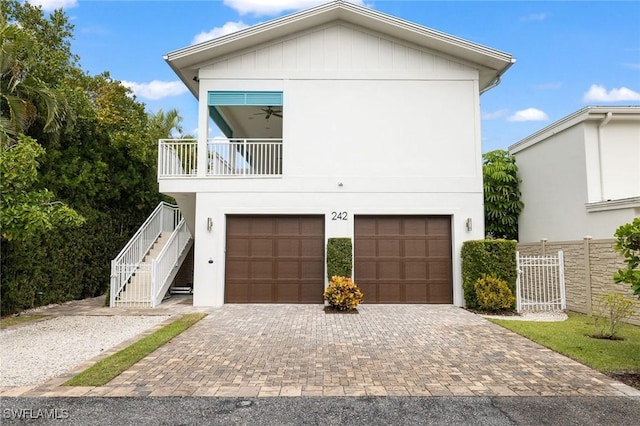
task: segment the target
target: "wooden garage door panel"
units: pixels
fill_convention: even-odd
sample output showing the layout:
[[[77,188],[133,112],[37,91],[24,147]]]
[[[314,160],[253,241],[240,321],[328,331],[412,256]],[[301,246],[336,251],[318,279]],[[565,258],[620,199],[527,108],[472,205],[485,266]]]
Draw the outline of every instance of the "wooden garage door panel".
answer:
[[[356,216],[354,249],[355,263],[355,279],[365,295],[365,303],[452,303],[451,219],[447,216]]]
[[[320,216],[227,216],[227,235],[225,301],[229,303],[321,303],[324,286],[324,218]]]

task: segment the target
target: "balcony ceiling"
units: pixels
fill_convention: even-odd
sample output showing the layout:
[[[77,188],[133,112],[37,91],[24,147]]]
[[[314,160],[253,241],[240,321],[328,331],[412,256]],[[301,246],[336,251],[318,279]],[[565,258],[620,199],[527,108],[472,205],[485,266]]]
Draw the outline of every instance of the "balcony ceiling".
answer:
[[[268,108],[268,106],[219,106],[218,110],[227,123],[233,130],[234,138],[282,138],[283,118],[278,117],[274,113],[266,120],[266,114],[263,110]],[[271,108],[284,116],[282,107],[279,106]]]

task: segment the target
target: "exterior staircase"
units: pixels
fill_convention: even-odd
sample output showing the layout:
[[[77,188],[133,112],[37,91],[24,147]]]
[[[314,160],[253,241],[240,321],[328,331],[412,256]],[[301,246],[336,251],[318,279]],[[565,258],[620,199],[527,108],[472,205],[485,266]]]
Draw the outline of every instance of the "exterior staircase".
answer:
[[[186,256],[192,244],[192,239],[184,220],[177,207],[165,203],[161,203],[116,258],[112,261],[110,307],[155,307],[160,304]]]
[[[149,251],[138,266],[137,270],[132,276],[130,280],[121,292],[117,298],[116,302],[118,306],[139,307],[148,307],[151,299],[152,283],[152,276],[151,261],[156,259],[166,244],[171,233],[166,231],[161,233]]]

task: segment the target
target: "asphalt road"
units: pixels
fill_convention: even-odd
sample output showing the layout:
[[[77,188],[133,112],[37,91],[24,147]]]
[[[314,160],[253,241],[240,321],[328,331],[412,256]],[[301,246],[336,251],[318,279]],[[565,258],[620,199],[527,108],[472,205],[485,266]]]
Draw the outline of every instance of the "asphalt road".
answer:
[[[622,397],[409,397],[269,398],[208,398],[204,397],[86,398],[0,398],[0,424],[130,425],[296,425],[485,425],[577,425],[581,426],[598,425],[640,425],[640,399]]]

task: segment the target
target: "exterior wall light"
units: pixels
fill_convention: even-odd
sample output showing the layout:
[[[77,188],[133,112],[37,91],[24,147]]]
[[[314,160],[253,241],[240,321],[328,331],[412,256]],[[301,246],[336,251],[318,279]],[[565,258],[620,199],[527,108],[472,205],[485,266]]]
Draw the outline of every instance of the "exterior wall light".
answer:
[[[211,217],[208,217],[207,220],[207,231],[211,231],[213,227],[213,221]]]
[[[466,227],[468,231],[472,231],[472,218],[467,218],[466,223]]]

